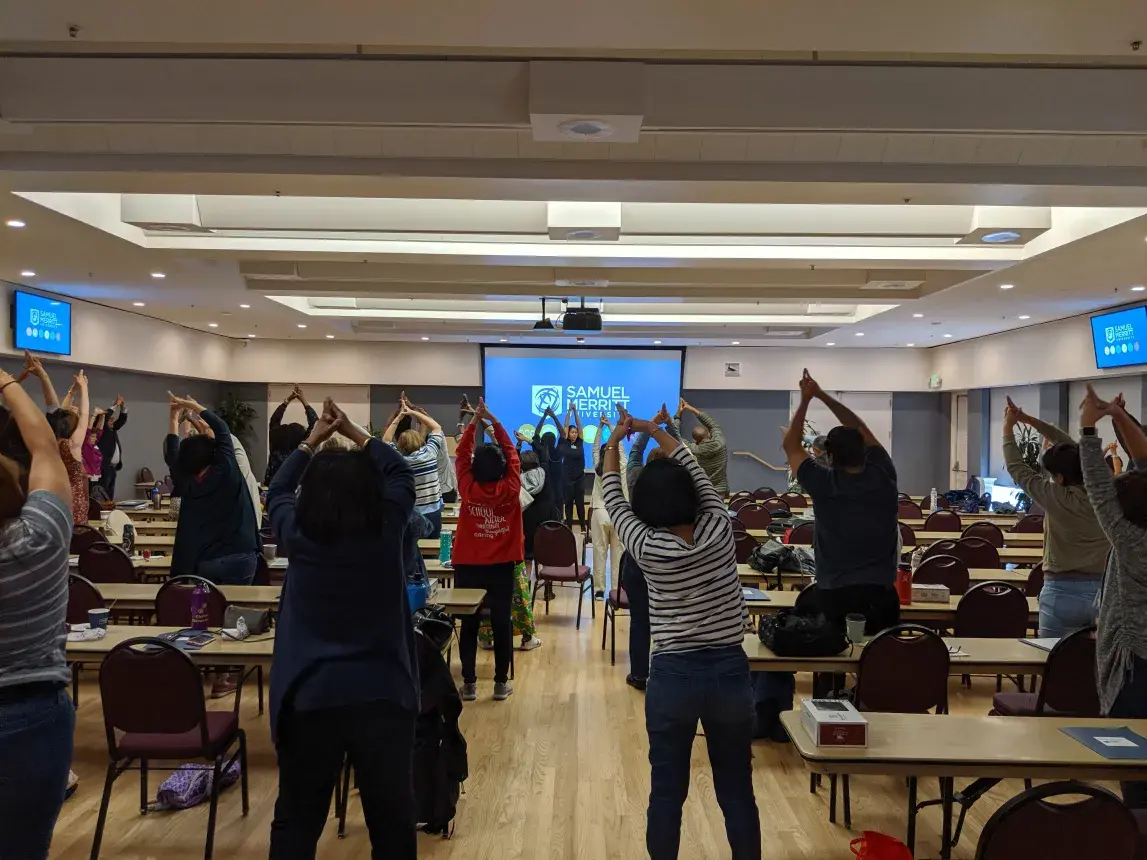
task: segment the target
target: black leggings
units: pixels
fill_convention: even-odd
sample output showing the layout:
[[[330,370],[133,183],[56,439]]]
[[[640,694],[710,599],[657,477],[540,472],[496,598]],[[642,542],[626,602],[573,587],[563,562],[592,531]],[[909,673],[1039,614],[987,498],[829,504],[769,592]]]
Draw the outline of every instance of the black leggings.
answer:
[[[563,490],[565,521],[572,527],[574,523],[573,517],[575,505],[578,517],[578,521],[584,532],[586,525],[584,490],[582,478],[579,477],[571,482],[568,478]]]
[[[514,561],[487,565],[456,564],[453,570],[455,588],[479,588],[487,590],[483,605],[490,610],[490,622],[494,639],[495,669],[494,680],[499,683],[507,682],[513,647],[511,607],[514,584]],[[462,666],[462,678],[465,683],[476,683],[476,661],[478,633],[481,622],[479,614],[461,615],[461,629],[459,641],[459,654]]]

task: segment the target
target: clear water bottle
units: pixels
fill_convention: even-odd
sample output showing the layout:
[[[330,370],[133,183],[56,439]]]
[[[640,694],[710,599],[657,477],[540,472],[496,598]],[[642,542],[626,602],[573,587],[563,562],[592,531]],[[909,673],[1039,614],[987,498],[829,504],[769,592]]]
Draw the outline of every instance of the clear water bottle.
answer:
[[[202,583],[198,583],[192,591],[190,598],[191,628],[195,630],[206,630],[208,626],[208,612],[207,608],[208,590]]]
[[[135,537],[135,530],[133,525],[129,523],[123,526],[122,542],[121,544],[124,551],[130,556],[133,552]]]
[[[930,511],[937,511],[938,498],[938,494],[937,489],[933,487],[930,494]]]
[[[910,568],[913,573],[921,564],[925,554],[925,547],[917,547],[912,553],[910,561]]]
[[[443,530],[440,535],[439,562],[445,565],[451,563],[452,553],[452,542],[453,532]]]

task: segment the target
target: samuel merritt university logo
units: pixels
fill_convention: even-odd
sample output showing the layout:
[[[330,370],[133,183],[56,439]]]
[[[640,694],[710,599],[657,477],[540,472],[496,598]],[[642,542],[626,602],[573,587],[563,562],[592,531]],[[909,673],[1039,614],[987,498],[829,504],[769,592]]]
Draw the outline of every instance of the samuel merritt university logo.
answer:
[[[533,414],[540,417],[544,415],[547,409],[551,409],[556,413],[560,415],[563,409],[562,390],[561,385],[533,385],[531,396],[531,407]]]

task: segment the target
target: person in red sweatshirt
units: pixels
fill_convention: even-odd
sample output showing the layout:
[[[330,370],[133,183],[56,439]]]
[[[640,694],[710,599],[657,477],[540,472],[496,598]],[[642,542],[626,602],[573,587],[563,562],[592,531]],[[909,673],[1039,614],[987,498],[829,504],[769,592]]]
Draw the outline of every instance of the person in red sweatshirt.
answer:
[[[460,508],[453,544],[454,586],[460,588],[481,588],[486,590],[485,605],[490,611],[490,621],[494,638],[495,670],[494,700],[503,701],[513,693],[508,677],[513,645],[511,614],[515,564],[524,559],[523,532],[519,496],[521,483],[519,458],[513,440],[480,399],[471,421],[464,431],[456,452],[456,469]],[[477,614],[462,616],[459,646],[463,681],[462,700],[471,701],[477,698],[475,666],[480,619]],[[481,444],[475,449],[476,435],[483,419],[491,423],[496,444]]]

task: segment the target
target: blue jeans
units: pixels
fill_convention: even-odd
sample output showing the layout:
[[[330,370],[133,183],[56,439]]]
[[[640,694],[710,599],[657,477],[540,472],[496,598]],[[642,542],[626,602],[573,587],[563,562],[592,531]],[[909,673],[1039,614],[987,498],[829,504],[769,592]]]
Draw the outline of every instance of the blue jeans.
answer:
[[[199,562],[197,567],[196,574],[217,585],[251,585],[256,572],[257,560],[256,554],[253,550],[247,553],[237,553]]]
[[[673,860],[678,857],[682,811],[689,789],[691,751],[699,720],[704,730],[717,800],[723,812],[733,860],[758,860],[761,856],[761,830],[752,784],[751,744],[754,732],[755,714],[748,659],[740,645],[674,654],[655,654],[652,659],[645,704],[651,774],[651,788],[647,820],[647,847],[651,860]]]
[[[442,528],[442,508],[438,510],[430,513],[421,514],[431,523],[432,531],[427,535],[427,539],[439,539]]]
[[[1075,630],[1093,624],[1095,617],[1095,602],[1100,583],[1099,578],[1062,579],[1057,577],[1046,577],[1039,595],[1039,636],[1049,638],[1061,638]]]
[[[1147,718],[1147,661],[1134,656],[1133,666],[1107,716],[1122,719],[1140,719]],[[1132,809],[1147,809],[1147,782],[1121,782],[1121,790],[1125,804]]]
[[[63,685],[56,689],[43,684],[43,690],[24,699],[15,694],[10,702],[0,687],[0,860],[42,860],[48,856],[53,829],[64,799],[72,754],[75,711]]]

